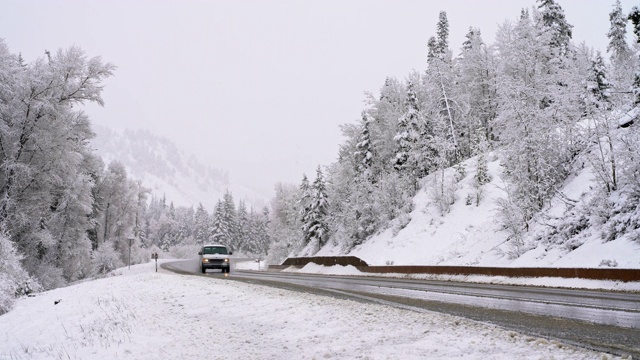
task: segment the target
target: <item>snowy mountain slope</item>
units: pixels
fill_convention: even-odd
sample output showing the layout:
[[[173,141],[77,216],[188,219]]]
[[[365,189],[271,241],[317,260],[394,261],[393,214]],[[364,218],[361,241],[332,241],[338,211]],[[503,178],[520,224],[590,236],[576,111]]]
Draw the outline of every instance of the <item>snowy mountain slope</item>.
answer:
[[[423,186],[413,199],[414,208],[405,227],[394,225],[353,249],[348,255],[360,257],[371,265],[393,264],[398,265],[447,265],[547,267],[586,267],[615,266],[623,268],[640,268],[640,244],[627,236],[608,242],[603,241],[599,228],[593,227],[583,232],[577,244],[545,242],[546,229],[562,220],[568,213],[565,198],[573,199],[584,206],[589,198],[590,186],[594,186],[592,173],[588,166],[577,171],[574,176],[567,180],[556,196],[538,217],[538,222],[532,226],[520,249],[516,249],[506,230],[502,229],[497,217],[500,199],[506,199],[505,184],[501,177],[501,167],[496,155],[492,155],[488,166],[492,181],[482,186],[482,198],[479,205],[475,204],[474,176],[476,159],[472,158],[463,163],[467,173],[455,186],[455,201],[443,215],[432,194],[435,173],[423,179]],[[318,255],[339,255],[340,250],[329,245],[321,250]],[[449,168],[446,173],[450,178],[455,170]]]
[[[365,303],[226,280],[220,277],[181,276],[160,270],[156,274],[153,262],[115,270],[116,276],[85,282],[19,299],[14,309],[0,317],[0,359],[193,359],[209,353],[215,358],[254,359],[350,359],[354,358],[403,359],[441,358],[456,359],[537,359],[541,358],[576,359],[615,358],[555,341],[520,334],[491,325],[433,312],[415,312],[378,304]]]
[[[123,164],[132,178],[141,180],[144,186],[151,189],[153,195],[159,197],[166,196],[167,202],[172,202],[177,206],[196,206],[201,202],[209,211],[213,211],[216,202],[222,198],[227,189],[231,191],[235,199],[242,199],[257,207],[263,206],[266,198],[262,195],[246,187],[230,182],[228,173],[204,163],[192,155],[188,155],[168,139],[157,136],[146,130],[125,130],[121,132],[101,126],[93,125],[96,136],[91,145],[103,159],[107,165],[111,160],[118,160]]]

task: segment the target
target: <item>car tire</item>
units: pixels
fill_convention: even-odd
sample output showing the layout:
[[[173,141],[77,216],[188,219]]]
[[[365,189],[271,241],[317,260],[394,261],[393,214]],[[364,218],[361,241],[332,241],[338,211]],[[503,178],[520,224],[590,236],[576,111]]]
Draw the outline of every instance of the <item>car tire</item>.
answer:
[[[201,267],[201,270],[203,274],[206,273],[206,269],[203,267]]]

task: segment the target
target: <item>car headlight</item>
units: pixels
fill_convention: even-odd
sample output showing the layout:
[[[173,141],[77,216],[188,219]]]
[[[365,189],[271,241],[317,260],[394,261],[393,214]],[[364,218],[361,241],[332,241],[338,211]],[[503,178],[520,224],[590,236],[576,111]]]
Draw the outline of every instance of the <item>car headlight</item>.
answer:
[[[224,262],[229,262],[229,260],[230,259],[226,258],[225,257]]]
[[[203,259],[202,261],[203,263],[207,263],[208,261],[208,259]]]

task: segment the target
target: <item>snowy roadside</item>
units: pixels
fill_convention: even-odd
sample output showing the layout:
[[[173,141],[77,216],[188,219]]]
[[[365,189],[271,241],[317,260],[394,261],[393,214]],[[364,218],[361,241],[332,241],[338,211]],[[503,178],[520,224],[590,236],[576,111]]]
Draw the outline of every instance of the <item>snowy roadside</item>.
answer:
[[[418,313],[377,304],[367,304],[225,280],[224,276],[181,276],[160,270],[155,274],[153,263],[117,270],[119,275],[48,291],[31,298],[18,299],[14,309],[0,318],[0,359],[153,359],[213,357],[276,359],[347,358],[380,359],[460,358],[471,359],[537,359],[541,358],[572,359],[614,358],[609,356],[463,319],[436,313]]]
[[[375,274],[362,272],[353,266],[342,266],[340,265],[328,266],[319,265],[314,263],[310,263],[299,269],[291,267],[281,270],[284,272],[291,272],[315,274],[361,276],[392,277],[397,278],[463,282],[534,286],[547,287],[569,288],[592,289],[619,291],[640,292],[640,282],[626,282],[599,280],[572,278],[552,278],[548,277],[532,278],[513,278],[501,276],[465,275],[445,275],[423,274],[396,274],[392,273],[382,274]]]

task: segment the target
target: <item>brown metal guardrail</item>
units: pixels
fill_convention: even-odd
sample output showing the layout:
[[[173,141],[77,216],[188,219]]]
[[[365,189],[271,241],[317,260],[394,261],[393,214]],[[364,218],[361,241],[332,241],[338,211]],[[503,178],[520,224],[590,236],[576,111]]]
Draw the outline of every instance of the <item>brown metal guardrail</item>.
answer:
[[[269,265],[269,270],[281,270],[291,266],[299,268],[303,267],[310,262],[325,266],[340,265],[352,265],[362,272],[367,273],[427,274],[448,275],[476,275],[518,277],[544,277],[577,278],[600,280],[609,280],[626,282],[633,281],[640,281],[640,269],[598,268],[531,268],[487,267],[463,266],[369,266],[361,259],[351,256],[339,257],[309,257],[289,258],[281,265]]]

